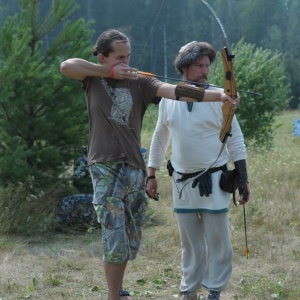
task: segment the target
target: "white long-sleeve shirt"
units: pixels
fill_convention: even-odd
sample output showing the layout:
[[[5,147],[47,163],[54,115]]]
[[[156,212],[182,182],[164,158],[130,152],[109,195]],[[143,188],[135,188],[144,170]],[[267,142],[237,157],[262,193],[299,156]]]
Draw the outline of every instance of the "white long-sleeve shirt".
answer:
[[[163,98],[160,103],[158,121],[153,136],[150,148],[148,166],[159,170],[163,162],[171,139],[172,141],[172,153],[170,159],[172,163],[174,170],[181,173],[193,173],[208,168],[217,158],[222,146],[219,136],[222,124],[222,103],[218,102],[208,102],[194,103],[191,112],[188,111],[186,102],[178,101],[172,101]],[[187,209],[199,211],[205,211],[209,210],[216,211],[227,211],[229,203],[229,194],[220,190],[218,182],[221,172],[212,173],[213,187],[213,193],[208,197],[200,197],[198,188],[191,189],[191,178],[181,183],[174,183],[178,176],[174,171],[173,178],[173,188],[174,210],[179,212],[183,212]],[[232,123],[231,137],[228,137],[225,148],[213,167],[221,166],[228,163],[229,160],[236,161],[246,158],[246,149],[242,132],[235,116]],[[179,191],[189,180],[190,182],[182,191],[182,195],[179,200]]]

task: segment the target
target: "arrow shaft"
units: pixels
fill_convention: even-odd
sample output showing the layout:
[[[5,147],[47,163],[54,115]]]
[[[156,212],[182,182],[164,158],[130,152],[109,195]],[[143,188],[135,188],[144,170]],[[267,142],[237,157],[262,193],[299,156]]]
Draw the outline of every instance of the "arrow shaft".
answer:
[[[198,86],[203,86],[207,88],[210,87],[224,88],[223,87],[207,83],[201,83],[192,81],[184,80],[176,78],[164,76],[142,71],[137,71],[137,75],[138,74],[145,76],[154,77],[163,79],[167,79],[175,81],[188,83],[191,84]],[[249,91],[241,90],[236,90],[239,92],[244,93],[261,96],[261,94],[259,93]]]

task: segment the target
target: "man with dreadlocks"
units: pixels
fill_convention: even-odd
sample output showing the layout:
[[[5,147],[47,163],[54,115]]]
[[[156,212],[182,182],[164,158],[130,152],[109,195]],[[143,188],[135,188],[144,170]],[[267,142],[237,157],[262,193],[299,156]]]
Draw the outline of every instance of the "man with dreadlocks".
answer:
[[[182,251],[182,276],[180,288],[182,300],[197,300],[197,290],[201,288],[208,290],[208,299],[219,300],[221,291],[225,290],[232,271],[232,261],[233,255],[228,224],[228,212],[230,200],[230,194],[221,189],[219,183],[222,172],[227,170],[228,161],[233,161],[238,175],[239,204],[244,205],[248,202],[250,193],[247,179],[246,158],[246,150],[242,132],[235,115],[232,124],[232,136],[227,139],[225,149],[219,154],[222,144],[219,138],[219,134],[222,126],[222,103],[213,102],[207,103],[194,103],[170,101],[163,98],[160,103],[158,120],[151,144],[149,156],[147,184],[146,189],[148,196],[153,198],[157,193],[158,187],[154,172],[160,169],[171,138],[172,138],[172,153],[167,166],[169,175],[173,177],[173,205],[180,235]],[[210,65],[215,59],[216,52],[211,45],[205,42],[198,42],[194,41],[182,47],[174,62],[176,68],[181,73],[184,80],[206,84]]]

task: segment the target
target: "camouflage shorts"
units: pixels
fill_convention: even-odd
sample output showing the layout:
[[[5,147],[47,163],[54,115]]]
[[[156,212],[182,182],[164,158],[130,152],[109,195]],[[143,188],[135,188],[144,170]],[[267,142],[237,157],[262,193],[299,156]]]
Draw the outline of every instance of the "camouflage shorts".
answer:
[[[98,218],[99,223],[101,223],[102,232],[103,260],[109,263],[113,263],[118,264],[135,258],[141,242],[141,227],[147,208],[147,200],[144,187],[145,183],[145,171],[133,168],[121,161],[115,161],[106,163],[97,163],[90,166],[90,172],[93,184],[94,192],[93,204]]]

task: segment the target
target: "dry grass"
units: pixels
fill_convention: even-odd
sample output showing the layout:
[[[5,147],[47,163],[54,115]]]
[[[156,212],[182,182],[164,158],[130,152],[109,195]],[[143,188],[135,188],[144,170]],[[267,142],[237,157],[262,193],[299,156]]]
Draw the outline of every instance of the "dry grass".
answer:
[[[248,242],[250,257],[246,259],[243,252],[245,244],[243,214],[242,208],[232,206],[230,213],[230,224],[233,248],[235,253],[233,274],[228,286],[227,292],[223,294],[222,300],[242,299],[247,300],[279,299],[283,300],[300,299],[300,184],[300,137],[292,137],[292,119],[300,116],[295,112],[290,112],[278,117],[278,122],[283,124],[276,130],[276,147],[267,154],[260,154],[250,149],[248,162],[252,196],[251,201],[246,207]],[[72,230],[60,234],[27,238],[23,237],[4,236],[0,237],[0,300],[26,299],[61,300],[86,299],[90,300],[107,299],[106,286],[101,264],[100,231],[91,229],[86,232]],[[149,218],[151,225],[146,226],[143,232],[143,244],[138,258],[129,264],[124,286],[134,295],[134,299],[179,299],[178,290],[180,278],[180,243],[177,232],[177,227],[172,209],[170,181],[163,170],[159,175],[161,200],[150,202]],[[199,298],[204,299],[204,290]],[[147,143],[151,141],[147,138]]]

